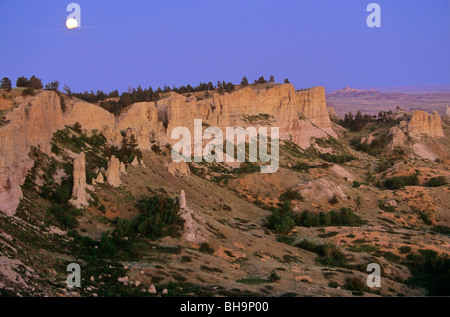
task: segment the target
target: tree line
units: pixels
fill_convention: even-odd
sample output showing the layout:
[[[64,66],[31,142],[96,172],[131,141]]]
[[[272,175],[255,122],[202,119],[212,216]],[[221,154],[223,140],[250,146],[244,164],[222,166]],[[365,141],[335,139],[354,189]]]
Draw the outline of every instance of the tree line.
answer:
[[[161,99],[162,95],[173,92],[190,96],[193,93],[205,92],[200,98],[206,98],[210,97],[210,92],[216,91],[218,94],[230,93],[237,88],[232,82],[220,81],[215,85],[211,82],[201,82],[195,86],[190,85],[174,86],[170,87],[166,85],[159,87],[155,90],[151,87],[143,89],[140,85],[136,88],[131,88],[121,94],[116,90],[106,93],[101,90],[80,93],[75,93],[65,84],[62,90],[70,97],[75,97],[90,103],[95,103],[116,115],[124,108],[136,102],[155,102]],[[57,81],[50,82],[43,87],[42,80],[33,75],[30,79],[24,76],[19,77],[16,82],[16,87],[24,87],[23,95],[34,95],[35,90],[44,89],[58,91],[61,84]],[[254,80],[254,84],[266,84],[275,83],[275,79],[272,74],[268,81],[262,76]],[[4,77],[1,82],[1,88],[9,91],[13,88],[10,78]],[[239,84],[245,86],[249,85],[248,77],[244,76]],[[289,79],[285,79],[283,83],[289,83]]]

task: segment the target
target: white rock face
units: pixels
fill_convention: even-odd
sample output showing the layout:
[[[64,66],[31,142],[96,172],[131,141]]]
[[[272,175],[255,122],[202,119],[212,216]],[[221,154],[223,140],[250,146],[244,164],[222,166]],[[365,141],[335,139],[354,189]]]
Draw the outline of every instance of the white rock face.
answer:
[[[110,185],[114,187],[118,187],[121,185],[120,176],[120,161],[113,155],[108,163],[108,167],[106,172],[107,182]]]
[[[72,198],[70,201],[71,204],[77,208],[83,208],[89,205],[88,201],[90,197],[89,196],[86,191],[87,184],[86,183],[85,158],[85,155],[83,152],[73,161],[73,178],[74,184],[72,194]]]

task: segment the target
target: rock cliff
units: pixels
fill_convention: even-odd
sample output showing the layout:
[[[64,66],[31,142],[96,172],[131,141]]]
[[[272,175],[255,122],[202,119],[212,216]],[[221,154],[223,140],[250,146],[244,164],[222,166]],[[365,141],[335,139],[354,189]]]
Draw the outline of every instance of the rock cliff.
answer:
[[[22,196],[21,186],[34,163],[27,155],[33,145],[49,155],[51,148],[50,142],[53,133],[67,125],[72,125],[79,121],[83,129],[90,130],[95,129],[103,133],[109,142],[120,146],[122,138],[121,132],[126,131],[135,135],[139,149],[150,150],[152,141],[162,144],[174,143],[178,140],[169,140],[173,127],[183,126],[192,129],[194,118],[201,119],[207,124],[221,128],[243,126],[275,126],[280,128],[280,138],[289,139],[303,147],[309,146],[311,137],[337,136],[333,130],[326,106],[324,87],[319,87],[298,91],[290,84],[285,84],[266,89],[253,89],[249,87],[224,95],[215,94],[210,98],[198,100],[194,97],[186,97],[172,92],[168,97],[157,102],[143,102],[134,104],[128,107],[117,117],[98,106],[72,98],[61,99],[56,92],[42,91],[33,97],[18,97],[16,107],[7,114],[6,118],[10,123],[0,127],[0,210],[13,216]],[[113,184],[118,185],[117,179],[113,178]]]
[[[230,94],[226,93],[224,95],[214,94],[212,98],[197,100],[173,93],[167,98],[157,102],[160,118],[164,118],[168,127],[168,132],[179,126],[188,127],[192,132],[194,119],[202,119],[204,124],[219,127],[223,132],[226,127],[249,126],[271,126],[280,127],[280,139],[289,139],[303,147],[309,147],[311,137],[325,137],[329,135],[337,137],[336,133],[332,130],[332,124],[326,107],[325,90],[322,86],[299,91],[289,84],[285,84],[266,89],[256,90],[249,87],[241,89]]]
[[[410,136],[418,136],[424,134],[433,137],[442,137],[444,136],[441,119],[437,111],[434,111],[431,115],[423,111],[418,110],[412,112],[412,117],[408,125],[408,131]]]

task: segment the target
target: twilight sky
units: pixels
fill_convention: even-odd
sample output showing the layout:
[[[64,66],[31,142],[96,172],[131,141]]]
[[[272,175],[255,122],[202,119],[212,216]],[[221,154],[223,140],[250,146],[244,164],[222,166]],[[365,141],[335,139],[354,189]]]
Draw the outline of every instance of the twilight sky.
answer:
[[[341,88],[347,85],[357,88],[366,87],[450,85],[450,0],[207,0],[133,0],[123,1],[71,0],[0,0],[0,77],[8,76],[14,83],[21,74],[29,77],[34,74],[46,83],[53,80],[69,85],[73,91],[98,90],[110,91],[116,89],[123,92],[129,87],[175,85],[197,84],[203,82],[223,80],[238,83],[245,74],[251,81],[263,74],[267,79],[272,73],[278,83],[287,77],[298,89],[320,85],[329,88]],[[81,29],[68,30],[65,26],[66,7],[71,1],[81,5]],[[371,1],[381,5],[381,28],[368,28],[366,7]]]

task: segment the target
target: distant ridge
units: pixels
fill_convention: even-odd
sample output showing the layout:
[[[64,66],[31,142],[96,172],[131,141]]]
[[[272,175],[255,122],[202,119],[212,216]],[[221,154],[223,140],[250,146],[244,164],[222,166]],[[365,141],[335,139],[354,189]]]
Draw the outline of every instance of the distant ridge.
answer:
[[[352,88],[348,86],[346,86],[346,87],[340,90],[338,90],[328,94],[327,96],[332,97],[357,97],[361,96],[378,95],[380,94],[380,92],[373,89],[369,90],[361,90]]]

